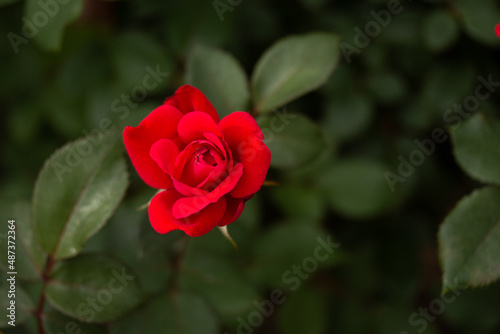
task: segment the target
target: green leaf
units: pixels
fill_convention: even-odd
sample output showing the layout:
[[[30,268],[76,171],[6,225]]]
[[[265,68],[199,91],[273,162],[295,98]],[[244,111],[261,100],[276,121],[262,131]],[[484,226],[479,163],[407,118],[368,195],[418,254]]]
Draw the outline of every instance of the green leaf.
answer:
[[[43,268],[45,264],[47,255],[41,247],[33,232],[33,227],[31,223],[30,210],[30,204],[26,202],[22,201],[13,202],[9,201],[2,201],[1,207],[0,211],[8,213],[8,219],[14,219],[16,228],[15,233],[16,238],[15,243],[15,251],[16,261],[15,266],[16,270],[8,270],[9,263],[7,257],[8,234],[9,228],[7,223],[0,224],[0,246],[3,251],[5,248],[5,256],[1,256],[0,261],[0,267],[6,271],[17,271],[17,278],[28,280],[41,280]],[[9,206],[4,208],[4,205]]]
[[[328,235],[321,229],[305,221],[283,223],[271,229],[259,239],[255,247],[255,262],[252,275],[258,280],[270,287],[282,288],[286,291],[295,291],[301,284],[318,270],[330,266],[339,262],[342,258],[342,251],[332,237]],[[296,274],[291,267],[299,266],[302,274]],[[319,252],[315,251],[320,248]]]
[[[6,309],[11,306],[10,302],[15,300],[15,324],[19,325],[26,321],[31,317],[35,307],[33,302],[30,297],[19,284],[19,278],[16,278],[15,283],[15,295],[12,299],[8,296],[11,292],[9,281],[6,280],[12,276],[0,272],[0,307],[2,311],[2,315],[0,318],[0,328],[13,327],[7,323],[13,320],[6,316],[11,313]]]
[[[348,217],[359,219],[367,218],[386,211],[394,202],[396,195],[391,192],[384,175],[387,169],[384,165],[376,161],[358,158],[350,158],[338,162],[329,168],[325,174],[319,177],[320,186],[324,188],[333,208],[340,213]]]
[[[197,334],[201,333],[208,334],[218,334],[218,327],[217,316],[206,302],[198,296],[188,292],[180,291],[175,294],[166,291],[156,296],[146,304],[137,312],[114,325],[112,329],[112,334],[148,334],[152,333],[163,334]]]
[[[459,328],[464,333],[494,333],[500,324],[500,319],[497,312],[500,308],[500,300],[498,296],[500,293],[500,286],[496,284],[483,289],[473,289],[465,291],[455,291],[455,293],[448,293],[447,297],[452,301],[446,305],[446,311],[443,315],[443,320],[449,323],[453,323],[455,328]],[[481,305],[484,307],[471,307],[471,305]]]
[[[135,32],[131,33],[126,33],[114,39],[109,49],[113,68],[116,74],[116,82],[117,86],[120,90],[124,89],[130,93],[133,106],[137,102],[141,102],[149,95],[155,92],[164,92],[171,78],[170,73],[172,69],[172,63],[167,51],[163,48],[161,44],[150,35]],[[113,98],[118,98],[122,92]]]
[[[87,240],[101,228],[121,201],[128,184],[126,165],[122,155],[120,136],[116,134],[103,136],[101,132],[100,136],[79,139],[66,145],[47,160],[39,176],[35,186],[33,201],[33,216],[35,229],[43,247],[47,252],[53,254],[58,259],[76,255],[82,248]]]
[[[271,165],[278,168],[290,168],[302,166],[310,162],[319,156],[327,146],[323,135],[318,126],[307,118],[303,116],[294,114],[288,114],[285,108],[284,112],[277,111],[271,115],[262,116],[257,120],[262,130],[265,137],[265,143],[271,151]]]
[[[461,14],[465,25],[465,29],[469,36],[479,42],[489,45],[499,45],[498,37],[494,34],[494,29],[499,20],[500,14],[496,0],[482,0],[479,7],[476,0],[458,0],[453,3],[459,14]]]
[[[27,0],[25,6],[25,15],[27,19],[25,23],[25,29],[30,32],[26,37],[32,37],[45,51],[59,51],[62,43],[64,28],[70,23],[80,16],[83,9],[83,0],[53,1],[54,6],[49,5],[41,6],[39,0]]]
[[[369,75],[367,79],[367,84],[371,92],[375,98],[385,103],[395,103],[402,100],[405,96],[407,92],[406,86],[406,82],[401,76],[396,73],[390,72],[377,72]]]
[[[477,190],[460,200],[456,207],[449,213],[440,227],[439,234],[440,259],[443,270],[443,293],[452,290],[463,288],[463,285],[474,287],[483,286],[498,280],[500,273],[500,188],[486,187]]]
[[[248,111],[249,95],[248,80],[243,69],[236,59],[231,55],[218,49],[201,46],[196,46],[190,53],[187,64],[187,82],[201,90],[212,103],[218,112],[221,118],[235,111]]]
[[[182,287],[199,293],[209,301],[222,317],[225,322],[231,326],[235,322],[237,317],[243,314],[246,314],[252,310],[253,306],[252,302],[258,298],[258,293],[252,285],[244,276],[241,271],[238,271],[226,258],[213,254],[204,254],[200,248],[190,247],[184,261],[181,274],[179,280]],[[229,249],[234,253],[235,252],[230,243],[226,241],[221,236],[221,244],[227,244]]]
[[[340,140],[347,140],[352,138],[359,134],[368,127],[373,117],[373,109],[372,102],[366,96],[354,94],[344,95],[333,98],[328,104],[326,108],[326,114],[323,120],[320,124],[324,130],[325,135],[333,142]]]
[[[271,192],[276,202],[279,206],[290,218],[307,219],[312,223],[317,222],[319,223],[324,214],[325,204],[326,204],[321,192],[317,188],[302,186],[304,185],[286,183],[288,184],[279,185],[273,188]]]
[[[87,254],[66,260],[55,268],[48,283],[46,292],[47,298],[51,305],[61,312],[69,316],[80,319],[86,322],[105,322],[114,320],[128,313],[138,306],[143,297],[136,274],[125,264],[104,256],[95,254]]]
[[[425,17],[422,30],[424,42],[429,49],[436,52],[442,51],[455,43],[459,36],[459,29],[454,17],[446,11],[440,10],[435,10]]]
[[[489,183],[500,184],[500,121],[484,114],[476,114],[458,126],[451,129],[455,157],[462,168],[473,178],[482,182]]]
[[[305,333],[310,334],[319,334],[326,333],[328,316],[326,312],[326,307],[324,299],[320,293],[310,289],[299,289],[297,292],[293,293],[279,309],[278,318],[279,325],[282,330],[281,333],[286,334],[301,334]]]
[[[312,33],[307,35],[291,36],[279,41],[264,53],[256,65],[252,78],[252,87],[254,107],[258,112],[268,112],[319,87],[326,82],[338,62],[340,53],[338,45],[341,40],[338,36],[326,33]]]
[[[60,313],[52,308],[44,312],[43,323],[44,328],[47,333],[56,333],[60,334],[64,333],[93,334],[106,334],[108,333],[105,327],[100,325],[92,324],[85,323],[73,318],[68,317]]]

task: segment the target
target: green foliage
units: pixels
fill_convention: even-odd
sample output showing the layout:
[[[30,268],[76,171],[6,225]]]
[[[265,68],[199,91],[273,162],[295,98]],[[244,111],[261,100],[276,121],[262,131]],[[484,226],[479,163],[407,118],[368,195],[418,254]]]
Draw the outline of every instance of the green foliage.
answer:
[[[7,220],[16,219],[16,328],[7,325],[5,314],[0,314],[0,327],[9,334],[54,333],[208,333],[348,333],[352,334],[423,333],[489,334],[500,331],[498,277],[500,202],[498,94],[500,41],[493,32],[500,18],[500,9],[494,0],[446,0],[400,1],[398,13],[391,8],[397,1],[375,0],[343,1],[305,0],[283,3],[263,0],[163,1],[0,0],[0,26],[6,37],[0,52],[1,91],[0,190],[0,306],[6,311],[8,287]],[[136,210],[151,199],[156,190],[145,186],[124,156],[120,133],[126,125],[134,126],[185,82],[200,88],[223,116],[238,110],[247,111],[259,121],[273,157],[266,185],[246,205],[242,216],[227,228],[239,247],[237,252],[217,229],[199,238],[187,239],[179,230],[162,236],[151,228],[146,210]],[[398,179],[392,191],[385,176],[388,171]],[[283,291],[283,302],[273,301],[273,292]],[[335,245],[331,253],[319,247],[330,242]],[[115,272],[128,284],[121,291]],[[443,142],[432,138],[436,130],[443,132]],[[118,133],[101,138],[98,131]]]
[[[424,42],[430,50],[438,52],[443,50],[449,47],[455,43],[459,35],[459,30],[454,17],[447,12],[436,10],[427,16],[423,24],[423,34]]]
[[[209,99],[217,110],[221,118],[235,111],[248,111],[249,95],[248,81],[245,73],[240,64],[231,55],[219,50],[202,46],[198,46],[193,49],[188,59],[187,71],[186,72],[187,82],[201,90]]]
[[[258,122],[266,138],[265,142],[271,151],[271,165],[280,168],[290,168],[302,166],[318,157],[326,147],[324,138],[318,126],[305,117],[294,114],[288,114],[285,108],[282,114],[279,110],[273,114],[267,115],[259,118]]]
[[[124,264],[101,255],[93,255],[87,254],[64,261],[54,269],[47,287],[47,297],[52,306],[67,315],[89,322],[104,322],[116,319],[123,316],[138,306],[142,299],[142,293],[135,274]]]
[[[352,218],[367,218],[385,211],[394,202],[394,197],[391,192],[384,177],[384,173],[387,169],[384,165],[378,162],[364,159],[348,159],[338,162],[329,169],[321,180],[323,186],[332,206],[341,213]]]
[[[478,6],[476,1],[470,0],[458,0],[455,5],[457,10],[459,11],[465,24],[465,30],[471,37],[482,43],[493,45],[498,45],[498,38],[493,34],[491,32],[493,28],[498,22],[498,18],[500,15],[500,11],[494,0],[486,0],[482,1],[480,6]]]
[[[213,334],[218,333],[217,329],[218,325],[214,312],[204,300],[198,296],[187,292],[181,291],[177,294],[173,295],[167,292],[157,295],[143,308],[132,316],[118,323],[113,327],[112,334],[140,334],[152,333],[165,334],[169,333],[190,334],[202,333]]]
[[[303,333],[314,334],[320,334],[326,332],[327,314],[323,299],[320,294],[316,291],[304,288],[291,296],[287,302],[280,310],[279,315],[279,323],[283,333],[286,334],[299,334]]]
[[[472,177],[482,182],[487,183],[500,184],[500,147],[500,121],[487,115],[481,113],[473,116],[468,120],[451,130],[456,158],[461,167]]]
[[[122,150],[117,134],[105,136],[100,132],[99,136],[80,139],[73,143],[67,145],[53,155],[45,164],[35,186],[33,201],[33,217],[36,230],[45,251],[52,254],[58,259],[76,255],[82,248],[87,240],[100,229],[119,203],[127,187],[127,175],[125,163],[121,154]]]
[[[26,27],[30,30],[28,37],[32,37],[42,48],[48,51],[59,51],[61,47],[64,30],[66,26],[80,16],[83,9],[84,0],[73,0],[60,3],[58,1],[52,2],[53,6],[46,4],[46,7],[40,6],[40,1],[34,0],[26,0],[25,7],[25,16],[27,19]]]
[[[43,325],[45,330],[49,333],[66,333],[77,332],[83,334],[104,334],[108,333],[105,326],[93,324],[89,324],[81,321],[77,319],[68,317],[51,308],[45,314]]]
[[[443,279],[443,293],[459,288],[463,285],[475,287],[482,286],[492,283],[500,278],[499,262],[500,248],[500,205],[500,188],[487,187],[478,190],[461,200],[446,218],[440,228],[439,235],[440,247],[440,257],[444,272]]]
[[[289,37],[275,44],[263,54],[256,66],[252,78],[252,89],[254,96],[254,108],[260,112],[268,112],[275,108],[279,107],[325,83],[335,67],[340,57],[338,46],[340,38],[334,35],[322,33],[314,33],[309,35]]]
[[[34,232],[30,215],[30,207],[29,203],[22,201],[5,201],[0,204],[2,206],[2,212],[8,213],[8,217],[15,217],[16,223],[16,235],[17,239],[15,252],[16,258],[18,277],[27,280],[33,281],[41,278],[43,268],[45,264],[47,255],[42,249]],[[8,272],[9,265],[7,255],[0,259],[0,266],[4,271]],[[8,224],[0,224],[0,234],[7,236],[9,231]]]

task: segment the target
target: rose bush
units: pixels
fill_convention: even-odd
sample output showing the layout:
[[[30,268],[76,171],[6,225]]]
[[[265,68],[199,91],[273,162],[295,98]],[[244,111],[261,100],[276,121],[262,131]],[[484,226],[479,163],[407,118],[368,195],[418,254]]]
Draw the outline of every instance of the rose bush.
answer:
[[[186,85],[179,88],[173,96],[166,99],[163,105],[155,109],[136,127],[126,127],[123,133],[123,137],[126,149],[134,166],[142,180],[153,188],[165,190],[155,195],[149,204],[149,216],[152,227],[161,234],[178,229],[191,236],[199,236],[205,234],[217,226],[224,226],[235,221],[243,211],[245,201],[249,199],[259,190],[263,183],[270,165],[271,153],[263,141],[264,137],[260,128],[252,116],[245,112],[234,112],[220,120],[217,112],[208,99],[195,87]]]

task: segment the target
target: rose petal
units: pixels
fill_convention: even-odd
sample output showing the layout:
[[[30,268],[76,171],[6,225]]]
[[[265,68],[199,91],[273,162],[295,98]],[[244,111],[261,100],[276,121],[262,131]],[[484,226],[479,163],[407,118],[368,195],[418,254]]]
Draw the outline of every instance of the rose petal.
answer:
[[[179,136],[183,141],[184,143],[188,144],[193,141],[202,139],[206,139],[203,134],[206,132],[216,134],[220,136],[220,131],[215,122],[209,115],[203,112],[199,111],[194,111],[185,115],[181,120],[178,125],[178,132]]]
[[[194,87],[189,85],[184,85],[177,90],[173,96],[167,98],[164,103],[168,105],[173,105],[178,109],[184,114],[186,114],[195,111],[199,111],[203,112],[207,114],[217,123],[219,122],[219,117],[216,110],[210,102],[201,91]]]
[[[153,228],[156,232],[163,234],[175,230],[182,230],[188,235],[194,237],[200,236],[207,233],[215,227],[220,221],[224,215],[226,208],[226,200],[222,198],[214,204],[209,205],[201,211],[183,219],[176,219],[172,214],[172,208],[174,203],[182,196],[174,190],[166,190],[153,197],[148,210],[150,221]]]
[[[205,180],[210,173],[216,167],[211,165],[210,165],[203,161],[203,153],[197,152],[187,162],[184,167],[183,172],[181,179],[186,184],[196,187],[204,180]]]
[[[221,183],[227,176],[227,170],[230,168],[224,164],[220,164],[214,168],[204,181],[197,186],[197,188],[202,189],[208,189],[213,188],[213,185]]]
[[[218,226],[224,226],[229,224],[235,221],[240,216],[244,209],[245,204],[245,200],[240,198],[232,198],[234,197],[227,195],[229,196],[225,196],[226,202],[226,211],[224,216],[220,222],[219,222]]]
[[[133,165],[144,182],[153,188],[164,189],[172,187],[172,182],[170,176],[164,172],[150,156],[150,151],[153,144],[160,139],[174,139],[177,135],[177,125],[182,117],[182,113],[177,109],[168,105],[163,105],[154,110],[136,127],[127,126],[123,132],[124,143]]]
[[[213,190],[209,194],[202,196],[185,197],[180,199],[175,203],[172,211],[175,218],[180,218],[186,217],[199,211],[211,203],[218,201],[223,196],[231,191],[240,179],[243,173],[243,165],[238,162],[228,176]]]
[[[219,137],[213,133],[205,132],[202,136],[212,143],[218,148],[221,154],[225,158],[227,157],[227,153]]]
[[[250,195],[258,191],[265,180],[271,161],[271,154],[269,150],[262,140],[264,138],[262,132],[257,123],[247,112],[234,112],[220,120],[219,127],[223,134],[224,138],[233,154],[233,159],[242,163],[244,167],[244,172],[239,182],[231,192],[231,196],[238,198],[242,198]]]
[[[218,150],[210,141],[204,140],[197,140],[189,144],[181,151],[177,157],[174,165],[172,177],[192,187],[196,187],[208,176],[211,171],[208,171],[206,175],[199,177],[194,178],[192,174],[192,166],[188,166],[194,164],[194,160],[200,149],[204,150],[205,149],[212,150],[214,154],[219,154]],[[226,165],[220,156],[216,158],[220,162],[217,166],[221,165],[225,168]]]
[[[166,139],[160,139],[152,145],[150,152],[152,158],[158,165],[162,170],[170,175],[172,175],[174,164],[179,153],[179,150],[177,146],[172,140]]]
[[[183,195],[186,196],[202,196],[208,194],[209,192],[205,190],[187,185],[175,179],[173,179],[172,178],[175,189]]]

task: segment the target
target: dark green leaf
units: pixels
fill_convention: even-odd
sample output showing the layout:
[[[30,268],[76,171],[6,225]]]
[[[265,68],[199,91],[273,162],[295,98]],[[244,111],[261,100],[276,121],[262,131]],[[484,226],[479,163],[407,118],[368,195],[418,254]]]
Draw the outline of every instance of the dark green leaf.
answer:
[[[235,111],[244,111],[248,110],[249,96],[249,89],[246,75],[242,67],[232,55],[217,49],[202,46],[198,46],[193,49],[188,59],[186,76],[188,83],[196,87],[202,91],[212,103],[217,110],[221,118]]]
[[[301,334],[305,333],[310,334],[319,334],[326,333],[326,328],[328,317],[325,302],[321,294],[311,289],[299,289],[297,292],[293,293],[279,309],[278,320],[283,334]]]
[[[451,46],[459,38],[459,29],[454,17],[448,12],[440,10],[436,10],[427,15],[423,23],[423,34],[424,42],[430,50],[439,52]]]
[[[181,291],[174,294],[166,292],[156,296],[146,304],[136,313],[113,326],[112,331],[113,334],[148,334],[152,333],[163,334],[198,334],[202,333],[207,334],[218,334],[218,324],[216,315],[203,299],[198,296],[187,292]]]
[[[279,41],[264,53],[256,65],[252,78],[252,87],[254,107],[258,112],[267,112],[315,89],[324,84],[337,64],[340,55],[338,45],[341,39],[335,35],[326,33],[314,33],[310,34],[288,37]]]
[[[372,160],[352,158],[337,162],[323,175],[319,178],[320,186],[324,187],[333,208],[343,215],[358,219],[370,217],[386,210],[391,206],[398,195],[392,194],[384,175],[387,171],[386,167],[380,163]]]
[[[33,201],[33,210],[34,226],[43,247],[46,251],[53,254],[58,259],[76,255],[84,245],[86,241],[102,227],[120,202],[128,185],[126,165],[122,155],[120,136],[116,134],[103,136],[102,133],[98,136],[80,139],[65,146],[59,150],[45,163],[35,186]]]
[[[309,219],[311,223],[320,222],[324,212],[325,204],[322,194],[318,189],[310,187],[306,187],[296,184],[284,184],[273,187],[272,192],[277,203],[287,214],[290,218]]]
[[[253,306],[252,302],[258,298],[258,294],[254,286],[234,267],[234,263],[230,264],[227,258],[220,255],[212,254],[204,254],[202,250],[189,247],[194,251],[189,251],[184,262],[180,279],[181,286],[187,289],[194,290],[207,298],[222,317],[227,324],[233,325],[238,316],[246,314],[252,310]],[[224,245],[234,253],[235,251],[227,240],[220,236],[220,243]]]
[[[291,290],[295,291],[309,276],[314,274],[319,268],[324,268],[339,262],[342,258],[342,252],[339,248],[341,244],[336,243],[332,237],[319,228],[310,224],[307,220],[302,222],[284,223],[271,229],[259,240],[255,246],[255,266],[253,269],[253,274],[258,280],[263,282],[270,287],[277,288],[284,288],[286,292]],[[298,266],[303,274],[298,274],[293,270],[292,266]]]
[[[334,142],[337,140],[347,140],[361,133],[371,122],[373,115],[373,109],[371,101],[363,95],[343,95],[332,98],[326,108],[326,114],[322,122],[320,123],[328,139]]]
[[[484,114],[476,114],[458,126],[452,129],[451,132],[454,145],[454,151],[456,159],[462,168],[472,177],[482,182],[489,183],[500,184],[500,122],[493,118]]]
[[[51,308],[44,312],[43,324],[44,328],[47,333],[62,334],[77,334],[105,334],[108,332],[104,326],[82,322],[76,319],[68,317]]]
[[[475,191],[461,200],[445,219],[440,228],[439,233],[440,257],[443,273],[443,293],[468,286],[476,287],[489,284],[497,280],[500,276],[500,188],[486,187]]]
[[[304,116],[293,114],[288,114],[285,108],[284,112],[277,111],[273,114],[264,116],[258,119],[259,124],[265,137],[265,142],[271,151],[271,165],[280,168],[290,168],[302,166],[318,157],[326,147],[324,136],[317,125]]]
[[[61,312],[69,316],[80,319],[86,322],[107,322],[123,316],[138,306],[143,297],[136,274],[127,266],[122,263],[102,255],[88,254],[66,260],[56,267],[51,276],[46,292],[47,298],[51,305]]]
[[[148,34],[132,33],[126,33],[115,39],[110,49],[113,68],[115,69],[117,87],[124,89],[131,98],[131,105],[141,102],[149,95],[155,92],[164,92],[171,78],[170,73],[172,68],[171,59],[168,54],[157,41]],[[123,99],[118,94],[115,98]]]
[[[25,15],[27,19],[25,25],[26,29],[34,40],[44,49],[48,51],[59,51],[62,43],[64,28],[70,23],[80,16],[83,8],[83,0],[55,1],[49,4],[36,0],[27,0],[25,6]],[[43,7],[39,4],[45,3]]]
[[[494,0],[482,0],[480,7],[476,0],[456,0],[454,3],[465,24],[465,30],[471,37],[480,42],[489,45],[498,45],[499,43],[498,37],[494,33],[494,28],[498,23],[500,15],[497,2]]]

